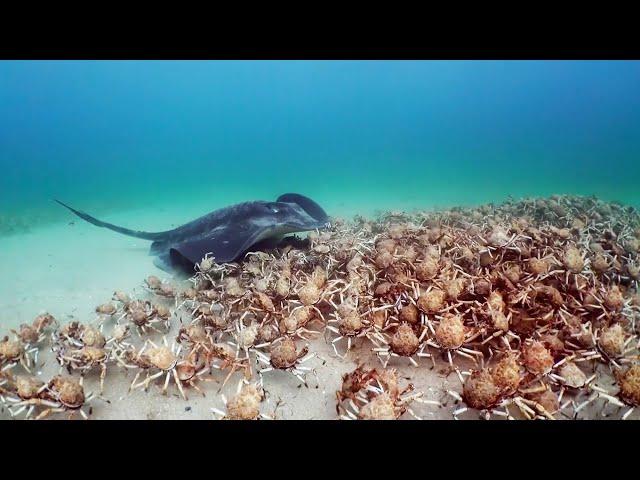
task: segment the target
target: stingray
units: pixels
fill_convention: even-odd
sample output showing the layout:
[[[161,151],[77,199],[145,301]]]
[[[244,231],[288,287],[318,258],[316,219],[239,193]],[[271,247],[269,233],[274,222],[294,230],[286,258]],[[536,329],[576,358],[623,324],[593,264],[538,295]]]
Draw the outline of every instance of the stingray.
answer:
[[[211,256],[217,264],[237,261],[250,251],[262,250],[276,247],[286,234],[327,228],[330,224],[328,216],[318,204],[309,198],[299,194],[289,193],[279,196],[275,202],[263,201],[253,201],[240,203],[216,210],[174,229],[161,232],[148,232],[132,230],[104,222],[59,201],[55,201],[89,223],[129,236],[152,241],[149,254],[157,257],[153,263],[159,268],[170,273],[193,271],[194,265],[198,263],[206,256]]]

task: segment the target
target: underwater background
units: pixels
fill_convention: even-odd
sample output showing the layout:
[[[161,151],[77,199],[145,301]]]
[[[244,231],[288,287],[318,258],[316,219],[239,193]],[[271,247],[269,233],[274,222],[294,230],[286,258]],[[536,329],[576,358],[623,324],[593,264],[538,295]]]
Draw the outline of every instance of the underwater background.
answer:
[[[497,358],[521,358],[528,373],[511,393],[523,396],[530,385],[549,382],[540,397],[558,403],[558,418],[616,418],[630,414],[611,401],[617,393],[611,367],[637,361],[640,306],[640,217],[630,209],[569,197],[551,202],[515,202],[502,208],[479,208],[445,220],[443,228],[415,229],[392,226],[401,216],[337,227],[307,247],[237,266],[224,266],[225,279],[195,284],[155,267],[149,241],[91,226],[52,201],[56,198],[104,221],[135,230],[165,231],[229,204],[295,192],[314,198],[331,216],[347,218],[387,210],[428,210],[558,194],[591,195],[640,208],[640,62],[624,61],[0,61],[0,371],[0,419],[40,415],[41,408],[8,399],[18,384],[5,372],[28,372],[26,358],[34,353],[32,375],[50,386],[37,394],[56,400],[56,375],[87,379],[82,389],[86,412],[98,419],[211,419],[212,408],[229,410],[222,389],[226,372],[213,372],[227,363],[238,372],[223,390],[229,400],[241,389],[240,358],[196,372],[203,375],[203,395],[192,390],[186,404],[173,386],[166,396],[145,380],[132,389],[142,371],[151,372],[141,354],[148,341],[181,342],[179,358],[192,357],[181,327],[201,326],[209,339],[240,354],[240,335],[265,326],[281,338],[295,338],[303,356],[309,339],[309,389],[288,369],[264,368],[267,394],[258,410],[278,418],[336,419],[336,392],[344,391],[343,376],[360,365],[388,364],[426,400],[413,406],[421,418],[474,418],[467,386],[497,406]],[[100,368],[70,368],[91,342],[108,350],[105,398],[89,398],[100,389]],[[405,358],[393,360],[395,337],[407,347],[430,350],[417,369]],[[294,320],[304,333],[291,335],[289,321],[305,296],[305,307],[320,314],[321,331],[312,320]],[[22,349],[15,338],[50,316],[55,325]],[[439,340],[434,328],[463,315],[447,330],[457,346]],[[480,349],[481,362],[458,359],[465,345]],[[491,367],[491,383],[479,383],[472,369]],[[415,311],[412,328],[402,312],[414,303],[433,319]],[[543,346],[542,359],[527,360],[530,344]],[[274,278],[286,279],[286,294],[272,292]],[[587,362],[600,364],[605,376],[581,370]],[[243,346],[257,379],[258,358]],[[335,343],[344,326],[357,334]],[[187,286],[198,286],[195,303],[188,301]],[[161,327],[159,332],[140,332],[144,322]],[[101,332],[67,342],[75,332]],[[608,358],[613,344],[626,358]],[[137,361],[138,373],[117,364]],[[548,362],[548,376],[533,365]],[[512,379],[519,366],[503,369]],[[440,298],[438,309],[422,304]],[[167,291],[149,290],[160,282]],[[226,326],[217,327],[217,310]],[[376,337],[392,350],[379,349]],[[574,350],[573,338],[586,349]],[[353,338],[354,352],[346,354]]]
[[[592,195],[640,207],[637,185],[640,178],[640,62],[631,61],[1,61],[0,70],[0,229],[8,232],[73,218],[50,200],[55,197],[98,216],[133,209],[180,208],[194,216],[238,201],[274,198],[289,190],[313,197],[332,215],[369,214],[379,209],[408,209],[499,202],[508,198],[559,193]],[[143,219],[132,228],[167,228]]]

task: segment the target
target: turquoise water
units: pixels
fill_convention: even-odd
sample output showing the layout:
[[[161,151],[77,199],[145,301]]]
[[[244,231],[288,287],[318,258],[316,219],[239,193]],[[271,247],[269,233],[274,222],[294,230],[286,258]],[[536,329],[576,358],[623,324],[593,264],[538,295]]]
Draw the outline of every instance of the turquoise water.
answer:
[[[285,191],[301,192],[316,199],[332,213],[479,203],[514,197],[560,193],[590,194],[639,206],[640,154],[640,62],[625,61],[175,61],[0,61],[0,215],[37,222],[68,220],[69,216],[49,200],[57,197],[83,209],[103,214],[135,208],[199,204],[204,210],[243,200],[273,198]]]

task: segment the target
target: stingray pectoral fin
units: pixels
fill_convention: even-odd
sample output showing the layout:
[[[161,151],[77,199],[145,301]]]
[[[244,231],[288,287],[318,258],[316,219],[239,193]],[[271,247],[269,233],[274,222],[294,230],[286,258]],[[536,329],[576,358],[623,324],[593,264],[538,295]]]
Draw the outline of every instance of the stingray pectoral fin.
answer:
[[[180,259],[175,259],[171,257],[170,253],[165,253],[154,258],[153,262],[156,267],[168,273],[173,273],[176,267],[180,265]]]
[[[155,241],[150,245],[149,255],[156,256],[158,256],[167,251],[169,246],[167,241]]]
[[[270,229],[266,227],[260,228],[235,228],[231,227],[223,230],[217,230],[206,236],[191,240],[187,240],[171,246],[172,255],[179,254],[192,263],[199,263],[209,253],[217,263],[231,262],[235,260],[254,244],[265,237]]]

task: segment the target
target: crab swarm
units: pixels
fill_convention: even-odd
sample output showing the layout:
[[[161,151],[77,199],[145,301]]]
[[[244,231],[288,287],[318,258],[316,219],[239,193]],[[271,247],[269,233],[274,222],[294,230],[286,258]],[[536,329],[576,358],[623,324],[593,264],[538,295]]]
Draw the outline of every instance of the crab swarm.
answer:
[[[292,388],[318,386],[318,371],[326,367],[313,349],[317,342],[327,342],[335,359],[368,357],[368,363],[345,375],[336,399],[339,418],[392,419],[414,415],[426,405],[448,408],[445,401],[426,400],[398,375],[416,381],[431,372],[455,379],[445,395],[455,399],[452,416],[545,419],[576,418],[598,411],[598,415],[630,418],[640,402],[638,348],[640,305],[640,215],[632,208],[587,197],[554,196],[466,208],[414,213],[384,213],[371,220],[358,216],[349,222],[336,219],[329,230],[309,233],[307,241],[265,252],[248,253],[239,263],[218,264],[208,255],[196,267],[196,274],[182,286],[151,277],[144,282],[148,299],[132,299],[122,291],[96,310],[102,322],[116,321],[111,336],[103,337],[100,329],[71,325],[53,334],[59,362],[72,373],[86,374],[95,367],[104,378],[108,363],[136,371],[131,390],[158,384],[165,393],[173,383],[184,398],[189,387],[205,395],[204,380],[216,380],[222,388],[231,377],[238,376],[238,389],[228,402],[223,396],[224,411],[211,407],[217,418],[251,419],[268,418],[260,409],[271,381],[284,380]],[[0,343],[0,361],[6,372],[2,387],[15,406],[36,406],[19,395],[15,370],[31,365],[27,352],[43,338],[36,326]],[[55,384],[42,382],[30,389],[37,399],[44,394],[53,412],[67,407],[55,393]],[[129,328],[140,334],[131,338]]]

